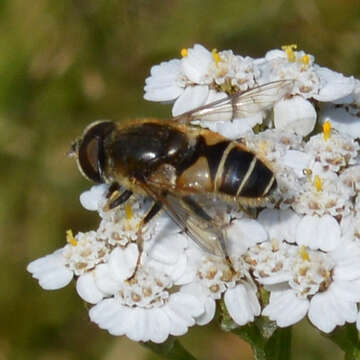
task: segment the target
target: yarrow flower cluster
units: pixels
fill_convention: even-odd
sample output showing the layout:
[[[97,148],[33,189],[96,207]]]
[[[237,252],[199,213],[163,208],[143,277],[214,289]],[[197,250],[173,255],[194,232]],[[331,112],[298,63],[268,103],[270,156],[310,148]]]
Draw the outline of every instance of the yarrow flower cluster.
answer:
[[[277,190],[251,217],[233,204],[214,198],[211,206],[216,213],[221,213],[226,231],[226,245],[231,264],[223,257],[210,254],[201,249],[176,226],[165,213],[160,214],[139,232],[139,224],[151,206],[150,199],[135,195],[127,202],[112,210],[106,209],[108,185],[96,185],[81,195],[80,200],[85,209],[99,212],[101,220],[97,230],[74,235],[68,230],[66,245],[53,253],[29,263],[28,269],[44,289],[52,290],[64,287],[75,278],[78,295],[92,306],[89,312],[91,320],[114,335],[124,335],[135,341],[163,342],[171,335],[184,335],[190,326],[207,324],[214,318],[217,304],[224,305],[235,326],[245,325],[259,316],[266,316],[280,327],[290,326],[307,317],[314,326],[328,334],[337,326],[356,322],[360,331],[360,316],[357,308],[360,301],[360,81],[317,65],[314,58],[292,45],[267,52],[263,58],[255,59],[234,54],[231,50],[210,51],[200,45],[181,51],[181,57],[153,67],[145,85],[145,100],[173,103],[172,112],[175,121],[184,113],[217,100],[273,82],[291,80],[291,86],[267,108],[229,119],[229,113],[217,114],[216,119],[196,118],[194,126],[208,128],[241,143],[267,162],[276,176]],[[140,259],[137,242],[140,235],[145,246]],[[270,294],[267,302],[260,295],[260,289]]]

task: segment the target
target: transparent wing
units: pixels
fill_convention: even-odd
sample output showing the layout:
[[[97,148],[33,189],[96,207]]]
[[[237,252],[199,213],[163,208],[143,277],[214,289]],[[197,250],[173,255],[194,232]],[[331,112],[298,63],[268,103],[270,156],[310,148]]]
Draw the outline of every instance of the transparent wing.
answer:
[[[243,92],[239,92],[235,94],[197,108],[173,118],[175,120],[179,122],[186,123],[196,120],[218,120],[219,118],[229,120],[248,116],[267,109],[271,107],[291,90],[294,84],[294,80],[280,80],[267,83]]]
[[[179,227],[182,230],[205,251],[211,254],[219,256],[227,257],[225,242],[224,231],[215,224],[210,216],[189,196],[182,197],[170,192],[165,192],[159,187],[153,184],[145,184],[141,186],[152,198],[162,203],[166,211],[171,218]]]

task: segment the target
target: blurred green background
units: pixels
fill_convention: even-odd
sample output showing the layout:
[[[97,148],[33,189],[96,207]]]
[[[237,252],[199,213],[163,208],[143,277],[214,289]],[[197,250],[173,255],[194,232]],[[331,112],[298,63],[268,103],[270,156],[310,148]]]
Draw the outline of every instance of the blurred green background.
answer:
[[[25,270],[27,263],[64,245],[65,230],[86,231],[97,226],[98,218],[81,207],[77,196],[90,185],[80,175],[74,163],[65,156],[71,142],[92,120],[108,118],[114,120],[146,116],[167,117],[170,107],[143,101],[143,85],[152,65],[179,56],[180,49],[199,42],[211,49],[232,49],[241,55],[262,56],[267,50],[294,43],[316,57],[318,63],[349,75],[360,76],[360,0],[320,0],[316,1],[256,0],[161,1],[157,0],[72,0],[52,1],[0,0],[0,219],[1,237],[0,260],[0,359],[102,359],[149,360],[158,358],[139,345],[123,338],[112,337],[89,322],[86,307],[76,294],[73,284],[64,289],[51,292],[42,290]],[[250,348],[234,335],[222,333],[214,326],[193,329],[180,341],[201,360],[251,359]],[[340,359],[343,355],[305,323],[295,327],[294,342],[294,359]]]

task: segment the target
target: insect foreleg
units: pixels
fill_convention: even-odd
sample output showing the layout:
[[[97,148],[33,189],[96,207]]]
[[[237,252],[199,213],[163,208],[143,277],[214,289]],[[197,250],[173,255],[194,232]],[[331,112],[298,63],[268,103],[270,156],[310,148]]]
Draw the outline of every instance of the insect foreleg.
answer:
[[[120,193],[121,192],[117,189],[116,189],[111,193],[109,193],[109,197],[105,207],[106,210],[110,210],[115,208],[128,200],[133,193],[129,190],[125,190],[124,192]]]

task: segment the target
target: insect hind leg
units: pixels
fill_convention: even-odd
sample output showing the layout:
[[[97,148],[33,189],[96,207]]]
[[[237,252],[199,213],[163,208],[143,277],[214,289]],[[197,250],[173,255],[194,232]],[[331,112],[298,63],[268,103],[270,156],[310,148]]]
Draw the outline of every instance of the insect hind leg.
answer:
[[[137,272],[140,265],[142,253],[143,253],[143,246],[144,240],[142,236],[142,231],[144,226],[152,219],[157,215],[162,208],[162,203],[158,201],[156,202],[155,202],[151,208],[145,216],[141,221],[138,226],[137,235],[137,239],[136,241],[139,253],[138,256],[134,272],[133,273],[127,280],[129,281],[133,279],[135,276]]]
[[[187,197],[183,197],[182,201],[199,217],[203,220],[210,225],[213,220],[213,218],[197,203],[190,197],[186,196]],[[216,232],[218,240],[226,262],[230,269],[233,274],[237,273],[236,272],[229,256],[226,247],[226,243],[224,234],[224,230],[223,228],[219,228]]]

